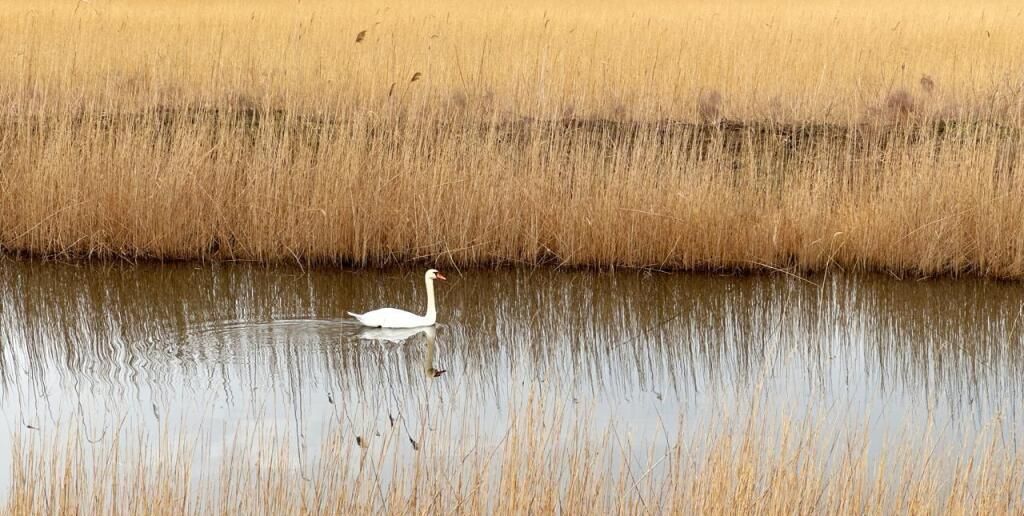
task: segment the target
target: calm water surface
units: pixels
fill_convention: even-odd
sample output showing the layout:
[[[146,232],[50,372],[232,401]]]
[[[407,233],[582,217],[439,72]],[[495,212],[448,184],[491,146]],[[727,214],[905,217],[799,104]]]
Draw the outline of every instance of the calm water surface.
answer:
[[[783,275],[747,277],[549,271],[445,271],[450,281],[438,284],[440,323],[435,331],[404,335],[369,333],[343,318],[345,312],[392,306],[423,311],[422,270],[354,272],[237,266],[152,265],[133,266],[48,264],[0,261],[0,403],[7,435],[0,443],[0,490],[9,485],[12,438],[37,433],[79,431],[99,445],[127,432],[162,433],[202,441],[214,461],[231,436],[269,426],[291,436],[297,456],[314,458],[332,426],[342,424],[351,438],[371,439],[397,424],[412,444],[445,432],[497,444],[530,395],[542,395],[599,432],[611,425],[637,449],[657,448],[667,435],[697,432],[729,411],[745,412],[755,399],[768,425],[776,418],[810,416],[827,432],[866,427],[879,439],[911,435],[928,428],[950,449],[1000,420],[1003,446],[1015,448],[1024,431],[1023,286],[974,280],[899,281],[882,276],[836,276],[806,281]]]

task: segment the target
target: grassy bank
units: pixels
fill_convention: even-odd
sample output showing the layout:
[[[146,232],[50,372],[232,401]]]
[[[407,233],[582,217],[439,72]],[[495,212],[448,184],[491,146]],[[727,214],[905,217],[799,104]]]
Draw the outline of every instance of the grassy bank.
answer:
[[[30,2],[0,12],[0,153],[0,244],[5,252],[57,256],[328,262],[379,265],[416,259],[457,266],[508,263],[622,266],[671,269],[852,268],[919,274],[968,273],[1007,278],[1024,277],[1024,181],[1021,177],[1024,104],[1024,17],[1013,3],[828,4],[803,2],[680,6],[653,2],[631,8],[534,2],[518,5],[319,4],[142,4]]]
[[[1022,459],[994,437],[947,448],[931,440],[931,428],[914,431],[912,440],[893,439],[880,448],[871,448],[866,430],[854,429],[840,436],[821,434],[813,423],[798,420],[766,428],[755,413],[732,422],[725,418],[693,435],[665,436],[664,448],[633,445],[628,434],[613,427],[597,435],[583,422],[568,419],[556,405],[534,401],[509,421],[507,434],[476,442],[450,438],[449,432],[460,424],[444,416],[420,423],[419,430],[434,429],[420,442],[406,437],[400,422],[384,435],[360,435],[341,423],[327,437],[314,461],[298,459],[287,437],[265,427],[228,443],[221,463],[210,463],[208,445],[163,438],[156,443],[128,436],[112,436],[96,444],[80,434],[56,438],[22,433],[15,447],[7,514],[88,513],[205,514],[211,513],[386,514],[430,513],[479,514],[565,513],[766,514],[1008,514],[1021,512]],[[993,437],[1002,429],[997,422]]]

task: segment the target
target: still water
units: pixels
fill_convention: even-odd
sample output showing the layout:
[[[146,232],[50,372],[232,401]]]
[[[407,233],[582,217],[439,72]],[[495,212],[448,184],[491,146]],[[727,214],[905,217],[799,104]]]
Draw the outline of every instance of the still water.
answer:
[[[38,432],[80,431],[91,443],[104,443],[118,434],[145,432],[203,441],[213,462],[231,436],[269,426],[290,436],[297,456],[314,459],[331,425],[344,424],[354,447],[400,424],[411,452],[435,431],[434,421],[449,421],[479,441],[496,443],[507,430],[509,416],[538,392],[598,432],[612,424],[638,450],[654,447],[667,435],[696,431],[756,399],[768,427],[775,417],[805,416],[818,420],[826,433],[857,425],[882,439],[930,430],[951,448],[1000,419],[1003,446],[1014,448],[1024,429],[1023,285],[972,280],[901,281],[883,276],[722,276],[628,272],[600,273],[544,270],[444,271],[450,280],[438,284],[439,324],[435,331],[402,335],[367,332],[344,317],[345,312],[393,306],[420,312],[425,304],[422,270],[351,271],[216,265],[88,265],[0,261],[0,407],[6,435],[0,442],[0,490],[8,489],[13,437]]]

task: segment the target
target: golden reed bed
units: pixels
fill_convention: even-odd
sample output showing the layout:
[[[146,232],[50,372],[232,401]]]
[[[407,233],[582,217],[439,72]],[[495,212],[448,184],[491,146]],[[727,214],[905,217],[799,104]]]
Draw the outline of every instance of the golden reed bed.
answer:
[[[1021,135],[1024,113],[1024,16],[1015,2],[694,2],[647,2],[627,7],[596,2],[454,3],[42,2],[6,4],[0,15],[0,246],[8,253],[68,257],[265,260],[378,265],[413,260],[460,266],[511,263],[694,269],[869,269],[916,275],[968,273],[1001,278],[1024,278],[1024,188]]]

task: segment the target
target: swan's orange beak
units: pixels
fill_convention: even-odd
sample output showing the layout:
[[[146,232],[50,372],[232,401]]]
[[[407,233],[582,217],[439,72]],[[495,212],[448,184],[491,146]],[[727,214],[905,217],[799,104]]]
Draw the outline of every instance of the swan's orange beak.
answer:
[[[441,280],[446,280],[446,277],[444,276],[440,273],[436,273],[435,276],[436,279]]]

